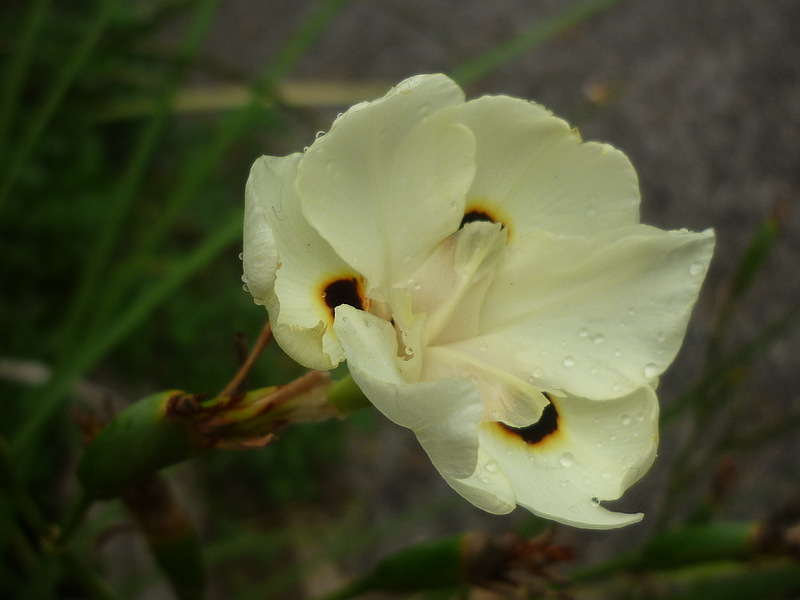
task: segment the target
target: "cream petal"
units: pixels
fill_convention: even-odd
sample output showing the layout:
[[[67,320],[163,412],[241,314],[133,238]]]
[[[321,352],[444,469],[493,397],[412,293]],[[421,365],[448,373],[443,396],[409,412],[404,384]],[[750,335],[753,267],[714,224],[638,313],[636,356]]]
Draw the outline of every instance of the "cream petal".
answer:
[[[499,224],[485,223],[470,223],[443,241],[423,264],[401,286],[413,297],[413,310],[415,314],[426,314],[426,345],[437,345],[474,336],[478,330],[478,318],[484,295],[491,281],[493,273],[504,252],[507,238],[506,232]]]
[[[357,273],[332,250],[303,217],[294,186],[301,154],[294,154],[286,157],[261,157],[252,167],[246,190],[245,236],[243,259],[248,286],[254,297],[269,308],[275,338],[285,351],[304,366],[320,369],[331,369],[343,359],[341,347],[332,332],[333,314],[322,295],[327,283],[342,278],[357,277]]]
[[[457,229],[463,216],[464,197],[474,175],[474,139],[470,130],[456,122],[454,108],[463,102],[463,92],[444,75],[417,76],[400,84],[381,99],[354,107],[338,118],[328,133],[315,141],[301,161],[297,187],[307,219],[342,257],[367,278],[370,288],[386,288],[417,268],[440,242]]]
[[[405,382],[399,366],[397,335],[390,323],[373,315],[346,305],[337,307],[334,327],[346,354],[349,368],[354,380],[374,406],[395,423],[413,430],[434,465],[445,478],[465,478],[475,471],[478,448],[478,435],[477,428],[482,416],[482,408],[478,392],[470,382],[464,379],[450,378],[427,382]]]
[[[502,472],[511,484],[517,504],[537,514],[566,524],[588,528],[603,529],[623,526],[639,521],[643,515],[614,513],[601,506],[599,501],[616,499],[648,470],[654,459],[658,441],[658,405],[654,391],[647,386],[628,396],[601,403],[574,397],[552,398],[558,414],[558,427],[554,432],[536,443],[526,443],[520,435],[492,422],[482,425],[480,436],[481,451],[492,457],[495,472]],[[501,496],[505,502],[506,490],[501,487]],[[489,493],[492,489],[487,483],[482,488]]]
[[[496,275],[484,301],[481,314],[482,336],[506,345],[519,363],[526,364],[569,394],[594,399],[603,399],[625,395],[657,378],[673,360],[684,336],[691,309],[695,302],[713,251],[714,233],[667,232],[642,225],[587,239],[537,232],[519,239]]]
[[[566,123],[535,103],[505,96],[485,96],[466,103],[461,109],[463,121],[477,137],[477,171],[467,199],[467,210],[482,209],[509,226],[513,237],[538,229],[558,233],[584,235],[637,223],[639,219],[639,192],[637,175],[626,156],[608,145],[591,142],[582,144],[579,134]]]

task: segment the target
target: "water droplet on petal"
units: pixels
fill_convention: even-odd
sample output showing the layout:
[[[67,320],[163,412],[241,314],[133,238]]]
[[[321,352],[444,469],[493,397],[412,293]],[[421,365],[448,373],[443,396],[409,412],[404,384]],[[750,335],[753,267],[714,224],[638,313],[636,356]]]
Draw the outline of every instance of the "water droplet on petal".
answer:
[[[598,333],[593,336],[592,335],[591,341],[595,344],[599,344],[603,343],[605,339],[603,334],[599,333]]]
[[[245,292],[249,293],[250,291],[248,286],[247,283],[244,283],[242,287]]]
[[[657,376],[660,370],[657,364],[652,363],[648,363],[644,368],[644,376],[649,379],[653,378]]]
[[[492,460],[485,465],[485,469],[489,472],[491,473],[495,473],[499,471],[499,466],[497,462],[497,461]]]
[[[589,334],[589,332],[587,328],[581,328],[579,332],[579,337],[584,338],[588,336]]]
[[[621,422],[623,426],[629,426],[632,422],[632,418],[631,416],[627,414],[623,414],[621,417]]]
[[[622,388],[621,384],[618,382],[617,382],[612,385],[612,391],[616,392],[620,392]]]
[[[635,458],[631,455],[626,455],[621,459],[620,463],[621,461],[622,466],[628,467],[634,464],[635,460]]]
[[[543,372],[542,369],[538,368],[534,368],[531,372],[530,374],[532,378],[539,378],[543,376]]]
[[[323,136],[324,136],[326,132],[324,131],[318,131],[315,136],[316,139],[318,139]]]
[[[644,419],[644,414],[643,412],[640,412],[636,413],[635,417],[638,422],[642,422]]]
[[[243,260],[243,254],[241,251],[238,256],[239,260]]]
[[[627,310],[627,314],[630,316],[634,316],[636,313],[635,309],[631,307],[630,306]]]
[[[590,503],[595,506],[599,506],[600,502],[598,498],[597,497],[593,497],[592,499],[591,497]]]
[[[703,274],[705,270],[704,263],[697,261],[691,264],[689,268],[690,275],[694,276],[698,276]]]
[[[623,357],[624,354],[623,353],[620,349],[616,349],[614,352],[614,355],[619,358],[619,357]]]
[[[574,456],[568,452],[564,452],[560,457],[559,462],[561,466],[566,468],[571,467],[574,463]]]
[[[575,359],[571,356],[566,356],[563,361],[563,365],[568,368],[569,368],[573,367],[575,363]]]
[[[481,343],[479,347],[480,351],[484,352],[488,351],[488,344],[484,343]]]

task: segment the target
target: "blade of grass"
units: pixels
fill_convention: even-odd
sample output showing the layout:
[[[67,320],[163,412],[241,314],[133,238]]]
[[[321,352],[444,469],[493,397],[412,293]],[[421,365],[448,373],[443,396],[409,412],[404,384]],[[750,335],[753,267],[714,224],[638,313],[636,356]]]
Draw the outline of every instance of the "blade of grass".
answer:
[[[512,38],[506,42],[466,62],[451,72],[452,78],[461,85],[465,85],[483,77],[526,52],[534,47],[608,9],[622,0],[584,0],[553,17]]]
[[[18,145],[0,184],[0,211],[7,199],[23,167],[68,90],[105,32],[117,7],[119,0],[104,0],[99,2],[93,19],[74,51],[66,60],[48,94],[34,116],[30,125]]]
[[[36,409],[14,438],[13,449],[16,454],[29,456],[32,445],[58,407],[61,399],[75,380],[98,361],[127,335],[186,280],[241,234],[242,211],[236,211],[232,218],[221,227],[200,247],[188,256],[157,284],[148,288],[131,302],[121,316],[115,316],[107,326],[100,327],[94,335],[86,335],[87,343],[71,349],[71,353],[65,357],[65,361],[45,388],[32,391],[26,395],[27,403],[36,405]],[[300,50],[308,48],[323,30],[329,21],[348,0],[325,0],[310,16],[296,34],[302,43],[293,39],[286,50],[278,55],[272,66],[268,68],[262,81],[272,81],[275,76],[284,74],[302,54]],[[222,142],[211,148],[218,153],[236,139],[236,132],[248,124],[258,105],[254,99],[220,135]],[[177,190],[198,190],[208,171],[206,167],[209,154],[190,169],[193,185],[185,184]],[[185,202],[193,195],[183,192],[174,195],[179,203]],[[157,229],[164,234],[169,230],[170,219],[164,224]],[[172,210],[167,214],[171,220],[178,210]],[[153,248],[160,241],[154,238]]]
[[[126,337],[165,300],[190,278],[230,245],[241,235],[242,211],[237,211],[197,248],[174,264],[167,274],[154,284],[147,287],[130,303],[129,309],[117,317],[111,326],[98,334],[91,344],[83,344],[55,375],[48,386],[39,394],[29,393],[28,403],[35,404],[35,410],[14,437],[12,445],[16,460],[27,454],[58,407],[61,399],[75,380],[95,364]]]
[[[107,295],[96,309],[92,329],[101,328],[112,319],[115,312],[123,304],[139,273],[158,247],[166,238],[176,220],[191,199],[196,197],[203,183],[214,166],[241,135],[264,110],[260,96],[273,94],[276,82],[287,75],[297,62],[318,38],[330,22],[351,0],[325,0],[317,6],[300,26],[253,86],[254,94],[245,106],[228,116],[218,135],[208,146],[207,150],[190,163],[178,186],[168,199],[156,222],[148,229],[132,260],[112,277]]]
[[[7,144],[7,140],[14,114],[19,102],[20,90],[42,26],[50,4],[50,0],[35,0],[30,7],[24,27],[18,39],[16,48],[7,66],[0,103],[0,155],[3,155]]]
[[[127,166],[111,196],[110,203],[112,208],[93,247],[87,256],[79,284],[61,328],[55,340],[60,352],[71,352],[77,336],[93,300],[98,296],[98,289],[105,276],[114,245],[118,240],[123,223],[130,210],[140,188],[146,168],[151,161],[159,139],[171,114],[170,108],[173,94],[178,88],[188,66],[198,51],[212,21],[220,0],[204,0],[195,13],[178,56],[176,67],[167,77],[167,82],[149,122],[140,134]],[[104,287],[106,293],[113,292],[107,283]]]

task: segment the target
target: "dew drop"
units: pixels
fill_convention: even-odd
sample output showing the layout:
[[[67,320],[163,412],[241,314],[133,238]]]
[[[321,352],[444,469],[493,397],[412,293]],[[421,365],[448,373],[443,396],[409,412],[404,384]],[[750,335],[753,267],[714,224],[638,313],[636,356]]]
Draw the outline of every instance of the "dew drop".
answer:
[[[566,468],[571,467],[574,463],[574,456],[568,452],[564,452],[560,457],[559,462],[561,466]]]
[[[238,256],[239,260],[243,260],[243,254],[241,251]]]
[[[632,422],[632,417],[628,414],[623,414],[621,417],[621,422],[623,426],[629,426]]]
[[[414,355],[414,350],[410,347],[406,347],[404,353],[405,351],[406,356],[411,357]]]
[[[242,287],[245,292],[249,293],[250,291],[248,286],[247,283],[244,283]]]
[[[627,310],[627,314],[630,316],[634,316],[636,313],[635,309],[631,307],[630,306]]]
[[[587,328],[581,328],[579,332],[579,337],[584,338],[586,338],[589,334],[589,332]]]
[[[491,483],[490,482],[489,478],[485,476],[480,476],[479,479],[482,483],[487,484]]]
[[[242,274],[241,278],[242,282],[247,283],[247,276],[244,274]]]
[[[498,461],[490,461],[485,465],[485,469],[489,472],[491,473],[495,473],[499,471],[499,466],[497,462]]]
[[[324,131],[318,131],[315,135],[315,139],[318,139],[325,135],[327,133]]]
[[[618,382],[617,382],[612,385],[612,391],[616,392],[620,392],[622,388],[621,384]]]
[[[622,466],[628,467],[634,464],[635,460],[635,458],[631,455],[626,455],[621,459],[620,463],[621,461]]]
[[[694,276],[698,276],[703,274],[705,269],[703,263],[697,261],[690,264],[689,271],[690,275]]]
[[[605,339],[603,334],[599,333],[598,333],[593,336],[592,335],[591,341],[595,344],[599,344],[603,343]]]
[[[619,358],[619,357],[623,357],[624,354],[623,353],[620,349],[616,349],[614,352],[614,355]]]
[[[593,497],[592,499],[591,497],[590,503],[594,506],[599,506],[600,502],[598,498],[597,497]]]
[[[568,368],[570,368],[574,366],[575,362],[574,358],[571,356],[566,356],[563,361],[563,365]]]
[[[644,419],[644,413],[642,412],[637,412],[635,416],[636,421],[638,422],[642,422]]]
[[[648,363],[644,368],[644,376],[649,379],[656,377],[658,374],[660,369],[656,364],[652,363]]]
[[[657,336],[657,341],[660,343],[664,343],[666,340],[666,334],[662,331],[663,332],[659,332]]]
[[[305,146],[303,149],[303,152],[307,152],[309,148],[309,146]]]

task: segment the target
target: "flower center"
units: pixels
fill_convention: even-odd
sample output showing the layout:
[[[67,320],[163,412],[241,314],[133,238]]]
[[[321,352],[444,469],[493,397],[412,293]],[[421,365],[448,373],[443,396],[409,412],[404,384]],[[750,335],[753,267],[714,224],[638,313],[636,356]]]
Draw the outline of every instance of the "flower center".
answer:
[[[496,422],[503,430],[522,439],[527,445],[534,445],[538,444],[548,437],[557,432],[559,424],[559,416],[551,397],[547,392],[542,393],[549,401],[543,410],[541,416],[538,421],[528,426],[520,428],[516,428],[508,425],[502,422]]]
[[[355,276],[338,278],[323,285],[321,295],[330,312],[333,319],[335,307],[346,304],[360,310],[365,310],[365,303],[363,291],[363,286],[361,280]]]

